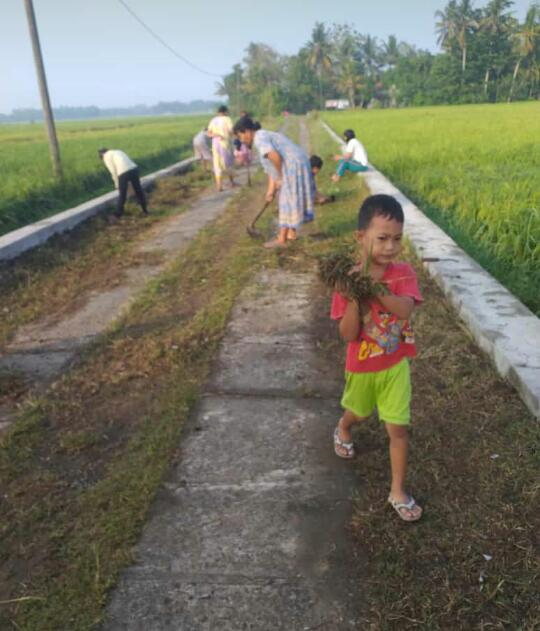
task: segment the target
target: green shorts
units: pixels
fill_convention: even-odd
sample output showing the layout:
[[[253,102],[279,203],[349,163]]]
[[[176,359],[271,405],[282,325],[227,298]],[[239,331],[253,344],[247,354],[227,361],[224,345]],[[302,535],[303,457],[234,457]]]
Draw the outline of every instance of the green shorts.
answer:
[[[384,422],[400,425],[408,425],[410,421],[410,410],[411,390],[409,361],[405,358],[393,367],[377,372],[354,373],[346,371],[346,383],[341,402],[342,407],[359,417],[367,417],[371,415],[375,407],[377,407],[379,419]]]

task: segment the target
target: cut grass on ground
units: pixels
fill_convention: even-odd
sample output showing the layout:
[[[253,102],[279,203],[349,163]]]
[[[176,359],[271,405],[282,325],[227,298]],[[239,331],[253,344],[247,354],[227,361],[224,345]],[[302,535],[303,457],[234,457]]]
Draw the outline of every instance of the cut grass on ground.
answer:
[[[345,177],[338,188],[328,185],[332,165],[329,160],[317,183],[321,192],[338,194],[336,203],[317,209],[317,221],[303,232],[304,238],[283,252],[265,252],[243,232],[262,196],[263,186],[247,192],[219,219],[201,233],[168,271],[153,282],[121,322],[84,354],[80,365],[58,382],[41,399],[29,403],[0,448],[2,500],[0,507],[0,602],[1,627],[29,630],[90,629],[100,622],[108,589],[115,584],[119,570],[131,561],[131,545],[136,541],[158,484],[176,457],[182,426],[194,404],[223,334],[226,319],[236,295],[262,263],[296,271],[315,268],[315,257],[350,239],[357,207],[366,192],[356,177]],[[534,631],[540,618],[535,587],[539,574],[534,552],[538,498],[538,426],[532,421],[514,390],[498,378],[485,356],[479,352],[435,285],[421,272],[420,279],[426,303],[419,311],[415,323],[420,352],[413,364],[414,399],[410,485],[426,510],[424,519],[416,525],[403,524],[385,503],[388,481],[387,447],[382,428],[373,420],[360,429],[357,438],[358,459],[349,465],[361,467],[363,481],[351,526],[355,545],[368,560],[369,580],[348,590],[367,604],[362,630],[480,631],[490,629]],[[343,346],[332,327],[316,342],[330,362],[342,362]],[[311,139],[314,150],[327,160],[334,151],[333,142],[316,126]],[[321,299],[328,301],[327,291],[320,285]]]
[[[386,502],[389,472],[386,437],[375,419],[358,429],[356,440],[358,458],[350,465],[359,467],[365,482],[360,491],[351,527],[357,547],[368,560],[368,583],[357,586],[367,607],[363,629],[377,631],[412,629],[435,631],[479,631],[489,629],[528,631],[537,630],[540,613],[537,588],[540,572],[537,556],[540,488],[538,481],[540,430],[515,391],[498,376],[487,357],[480,352],[436,285],[422,270],[420,262],[408,254],[419,273],[425,302],[414,319],[420,355],[412,362],[413,398],[412,446],[409,483],[425,510],[425,517],[413,526],[400,521]],[[339,186],[338,203],[319,210],[322,232],[335,236],[332,241],[311,242],[305,251],[311,255],[330,250],[349,237],[362,196],[356,176],[347,176]],[[311,126],[313,148],[326,159],[335,145],[316,124]],[[335,358],[344,346],[335,337]],[[319,187],[324,191],[323,181],[331,174],[324,169]],[[291,264],[299,266],[298,257]]]
[[[11,262],[0,262],[0,351],[17,328],[45,315],[51,318],[61,318],[86,300],[89,292],[103,290],[120,282],[126,269],[134,265],[154,262],[155,254],[134,253],[135,246],[148,235],[148,230],[167,217],[184,211],[203,189],[211,184],[210,176],[206,176],[198,169],[191,172],[159,181],[149,195],[150,215],[143,217],[138,206],[130,202],[126,205],[126,213],[120,222],[111,225],[106,214],[100,214],[68,233],[54,237],[44,245],[28,252]]]
[[[174,461],[183,424],[193,406],[216,351],[233,301],[267,253],[245,235],[245,226],[263,192],[258,185],[231,204],[223,216],[201,232],[172,266],[152,283],[119,324],[85,352],[80,364],[56,383],[42,398],[26,405],[21,417],[9,430],[0,449],[0,471],[3,499],[0,508],[0,628],[37,629],[90,629],[100,620],[108,588],[114,585],[120,569],[130,562],[131,548],[141,530],[149,506],[161,478]]]

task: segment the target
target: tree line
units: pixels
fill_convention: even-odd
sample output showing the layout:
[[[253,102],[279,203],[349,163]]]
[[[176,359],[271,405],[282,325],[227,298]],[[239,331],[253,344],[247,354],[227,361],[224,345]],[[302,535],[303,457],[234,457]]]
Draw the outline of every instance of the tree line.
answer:
[[[242,63],[237,63],[217,86],[216,94],[228,98],[229,106],[237,112],[246,109],[265,114],[275,114],[284,110],[300,114],[313,109],[323,109],[326,99],[347,98],[352,107],[400,107],[418,105],[474,103],[538,99],[540,94],[540,4],[536,1],[531,4],[522,23],[512,15],[513,0],[491,0],[482,8],[475,8],[471,0],[450,0],[444,8],[435,13],[435,29],[441,51],[435,54],[398,40],[393,34],[383,42],[368,34],[362,34],[348,25],[316,23],[309,41],[294,55],[282,55],[265,43],[249,43]]]
[[[214,101],[194,100],[187,103],[176,101],[162,102],[149,106],[143,104],[126,107],[102,108],[95,106],[61,106],[54,109],[55,120],[70,120],[120,117],[129,116],[154,116],[172,114],[184,114],[207,113],[214,111],[219,104]],[[43,121],[43,113],[41,109],[27,108],[14,109],[10,114],[0,114],[0,123],[33,122]]]

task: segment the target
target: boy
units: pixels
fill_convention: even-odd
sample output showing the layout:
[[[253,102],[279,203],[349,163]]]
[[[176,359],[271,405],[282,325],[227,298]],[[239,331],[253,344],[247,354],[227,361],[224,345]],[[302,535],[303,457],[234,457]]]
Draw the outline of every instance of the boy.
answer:
[[[379,419],[385,424],[389,439],[392,482],[388,500],[402,520],[415,521],[421,517],[422,509],[404,489],[407,464],[408,442],[407,427],[410,421],[410,404],[411,390],[408,358],[416,355],[413,333],[408,321],[416,305],[422,302],[414,270],[408,263],[393,262],[401,251],[404,216],[400,203],[389,195],[374,195],[367,198],[361,206],[358,217],[358,230],[355,234],[361,253],[359,267],[367,265],[372,279],[386,286],[388,293],[381,293],[375,299],[359,304],[335,292],[333,296],[331,317],[339,321],[340,336],[348,343],[346,366],[346,384],[341,403],[345,411],[334,432],[334,448],[337,456],[349,459],[355,457],[351,433],[352,425],[368,418],[377,406]]]
[[[131,183],[140,206],[144,215],[148,214],[146,199],[144,192],[141,185],[137,164],[132,161],[126,153],[120,150],[102,148],[98,150],[98,154],[104,163],[110,173],[118,193],[116,216],[118,217],[122,216],[127,195],[128,184]]]
[[[331,203],[335,201],[335,195],[326,196],[319,192],[316,185],[316,177],[322,168],[323,166],[323,161],[320,157],[316,155],[311,155],[310,160],[311,170],[313,177],[314,195],[315,203],[322,205],[327,203]]]

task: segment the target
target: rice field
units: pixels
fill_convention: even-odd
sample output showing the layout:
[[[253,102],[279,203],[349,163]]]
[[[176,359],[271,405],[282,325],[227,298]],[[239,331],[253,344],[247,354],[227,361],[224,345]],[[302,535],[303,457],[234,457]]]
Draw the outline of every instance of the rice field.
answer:
[[[396,110],[379,110],[323,113],[323,118],[340,136],[346,128],[352,128],[365,146],[371,162],[461,245],[467,252],[534,311],[540,315],[540,103],[431,107]]]
[[[57,124],[57,129],[64,174],[62,182],[56,181],[52,175],[45,129],[43,124],[0,125],[0,169],[2,176],[0,183],[0,235],[70,207],[112,189],[112,180],[96,153],[99,147],[117,148],[126,151],[138,164],[143,175],[149,172],[180,160],[192,154],[192,136],[208,122],[210,115],[197,116],[151,117],[61,122]]]

